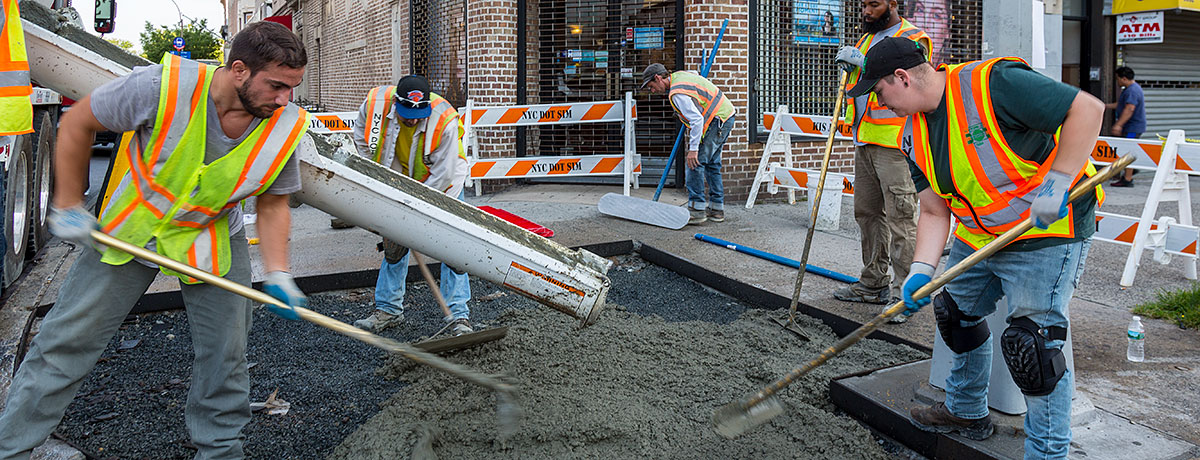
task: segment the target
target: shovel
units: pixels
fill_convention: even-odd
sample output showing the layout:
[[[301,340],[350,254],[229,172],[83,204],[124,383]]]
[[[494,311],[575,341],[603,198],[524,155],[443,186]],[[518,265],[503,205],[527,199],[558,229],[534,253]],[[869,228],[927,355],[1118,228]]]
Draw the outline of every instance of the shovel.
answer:
[[[733,439],[749,430],[770,420],[783,412],[782,405],[774,395],[792,383],[870,334],[891,318],[905,310],[905,306],[902,300],[893,305],[876,317],[823,351],[818,357],[789,373],[779,380],[751,395],[723,406],[714,413],[712,421],[718,434],[728,439]],[[913,299],[925,298],[957,276],[1001,249],[1034,226],[1033,219],[1027,218],[1019,224],[961,261],[913,293]],[[1102,183],[1133,161],[1133,154],[1122,157],[1100,171],[1095,175],[1081,182],[1072,190],[1068,201],[1073,201]]]
[[[496,391],[497,401],[498,430],[502,439],[512,436],[518,424],[521,410],[517,404],[516,386],[502,380],[502,376],[483,373],[461,365],[450,362],[430,353],[392,339],[379,336],[302,307],[293,307],[302,319],[387,351],[399,354],[418,363],[430,366],[466,381]],[[198,269],[129,243],[94,229],[90,236],[99,244],[114,248],[242,296],[256,302],[289,308],[286,304],[265,293]]]

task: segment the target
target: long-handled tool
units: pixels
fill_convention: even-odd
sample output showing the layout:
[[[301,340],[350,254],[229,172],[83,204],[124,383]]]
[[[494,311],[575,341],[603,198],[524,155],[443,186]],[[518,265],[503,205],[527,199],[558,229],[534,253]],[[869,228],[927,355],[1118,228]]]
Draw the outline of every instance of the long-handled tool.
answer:
[[[507,331],[508,327],[498,327],[447,338],[428,340],[414,344],[414,346],[431,353],[437,353],[455,350],[503,338]],[[435,301],[439,306],[447,320],[453,317],[435,279],[425,263],[422,255],[413,249],[412,252],[417,263],[419,270],[433,294]]]
[[[839,70],[840,78],[837,87],[837,95],[826,142],[818,181],[815,196],[809,197],[811,205],[809,225],[796,278],[793,294],[791,298],[787,320],[775,319],[785,329],[801,334],[793,328],[797,308],[805,275],[812,242],[816,225],[818,212],[820,205],[834,141],[836,135],[838,131],[837,126],[838,117],[841,111],[845,92],[845,86],[848,75],[844,70]]]
[[[427,365],[469,382],[495,391],[497,396],[497,414],[501,439],[510,436],[518,425],[521,411],[517,403],[516,386],[502,380],[502,376],[483,373],[448,361],[428,352],[417,349],[409,345],[362,330],[306,308],[296,307],[294,309],[302,319],[387,351],[397,353],[420,364]],[[289,309],[286,304],[265,293],[198,269],[129,243],[94,229],[90,235],[99,244],[114,248],[247,298],[253,301]]]
[[[782,405],[774,395],[815,368],[859,341],[882,325],[890,318],[902,312],[906,308],[902,301],[896,303],[876,317],[823,351],[817,358],[790,372],[779,380],[751,395],[723,406],[714,413],[712,421],[718,433],[724,437],[732,439],[784,412]],[[1033,227],[1033,218],[1027,218],[1015,227],[973,253],[916,291],[912,297],[918,299],[926,297],[979,262],[998,251]],[[1069,201],[1073,201],[1101,184],[1134,160],[1133,155],[1125,155],[1100,171],[1095,175],[1079,183],[1070,193]]]

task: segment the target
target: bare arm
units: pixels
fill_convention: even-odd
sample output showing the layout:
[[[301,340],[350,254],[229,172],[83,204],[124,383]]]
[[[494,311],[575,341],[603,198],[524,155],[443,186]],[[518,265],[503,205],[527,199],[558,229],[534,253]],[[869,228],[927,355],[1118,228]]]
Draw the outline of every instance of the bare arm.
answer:
[[[927,188],[919,192],[919,201],[920,211],[917,226],[917,239],[915,247],[913,261],[922,262],[937,268],[949,234],[951,212],[944,199],[936,194],[932,188]]]
[[[54,169],[55,179],[53,203],[55,207],[62,209],[82,204],[92,145],[95,133],[107,129],[95,118],[90,106],[90,96],[86,96],[74,104],[64,115],[59,125],[55,155]]]
[[[266,272],[279,271],[289,271],[289,261],[290,209],[288,205],[288,195],[274,195],[265,193],[257,196],[257,227],[261,242],[260,248]]]
[[[1104,112],[1103,103],[1087,92],[1079,91],[1071,105],[1061,128],[1058,151],[1052,164],[1051,169],[1073,177],[1077,176],[1089,159],[1098,137]]]
[[[1133,115],[1135,111],[1135,106],[1131,104],[1127,104],[1124,108],[1117,121],[1114,126],[1122,126],[1130,120]]]

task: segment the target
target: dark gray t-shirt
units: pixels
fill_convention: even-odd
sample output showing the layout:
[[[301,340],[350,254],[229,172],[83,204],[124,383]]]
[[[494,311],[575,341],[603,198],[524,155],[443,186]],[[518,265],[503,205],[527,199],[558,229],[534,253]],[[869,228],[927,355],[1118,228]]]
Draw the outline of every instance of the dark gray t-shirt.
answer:
[[[115,79],[96,89],[91,95],[91,109],[97,120],[110,131],[118,132],[135,131],[140,145],[147,145],[153,130],[158,108],[162,68],[161,64],[134,68],[129,75]],[[263,121],[256,118],[237,139],[228,138],[223,132],[215,105],[210,96],[207,101],[205,163],[210,163],[227,154],[243,141]],[[301,186],[296,157],[294,155],[289,158],[272,184],[264,193],[276,195],[286,195],[300,190]],[[229,214],[230,235],[234,234],[243,228],[243,219],[240,207],[234,207]]]

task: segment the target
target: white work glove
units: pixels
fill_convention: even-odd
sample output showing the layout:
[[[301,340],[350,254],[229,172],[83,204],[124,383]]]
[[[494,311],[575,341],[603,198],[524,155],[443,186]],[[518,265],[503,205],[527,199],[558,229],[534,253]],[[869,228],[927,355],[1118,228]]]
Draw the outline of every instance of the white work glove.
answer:
[[[282,308],[272,304],[265,305],[268,310],[284,319],[293,320],[300,320],[301,318],[295,307],[305,307],[308,299],[295,283],[292,275],[285,271],[273,271],[267,273],[263,284],[264,292],[286,304],[290,308]]]
[[[845,72],[850,73],[863,66],[865,58],[864,54],[860,50],[853,46],[843,46],[836,55],[835,62],[840,65]]]
[[[53,235],[70,242],[90,247],[94,242],[89,232],[99,228],[97,219],[80,205],[76,205],[63,209],[51,206],[48,218],[49,230]]]
[[[1040,188],[1031,206],[1031,215],[1034,219],[1034,225],[1040,229],[1046,229],[1051,224],[1066,216],[1070,187],[1074,177],[1051,169],[1046,175]]]
[[[903,299],[906,309],[903,313],[906,316],[910,316],[920,310],[924,306],[930,303],[931,299],[927,296],[920,298],[914,298],[913,296],[919,289],[923,287],[931,281],[935,271],[935,267],[924,262],[914,261],[910,266],[910,271],[902,286],[902,291]]]

